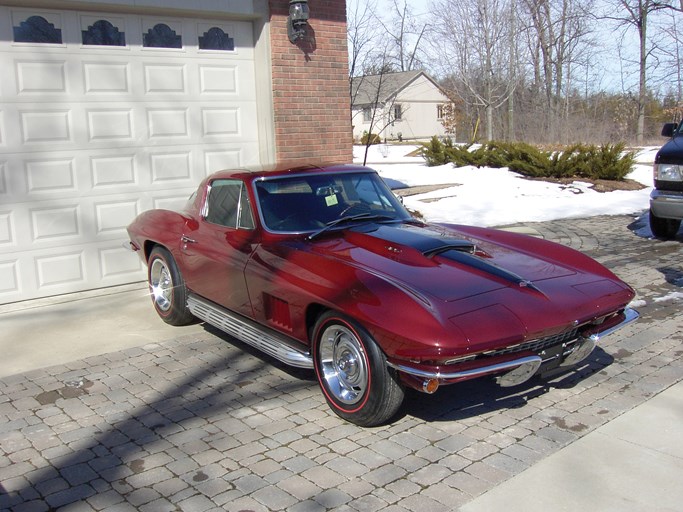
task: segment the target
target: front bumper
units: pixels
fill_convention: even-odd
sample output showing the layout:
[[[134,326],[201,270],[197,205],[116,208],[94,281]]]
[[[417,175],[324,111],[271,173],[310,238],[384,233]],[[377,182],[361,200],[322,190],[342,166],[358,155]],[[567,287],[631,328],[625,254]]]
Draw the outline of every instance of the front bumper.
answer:
[[[412,384],[414,388],[433,393],[440,384],[448,384],[462,381],[486,375],[498,374],[508,371],[497,379],[500,385],[506,387],[517,385],[526,381],[536,374],[542,364],[547,363],[560,358],[559,366],[567,366],[575,364],[588,357],[599,340],[635,321],[639,318],[639,313],[631,308],[627,308],[612,320],[589,330],[582,331],[576,342],[572,344],[566,351],[562,349],[558,351],[544,350],[537,354],[525,353],[510,355],[507,360],[493,362],[476,367],[455,371],[438,371],[389,362],[388,365],[407,377],[408,384]],[[415,385],[420,381],[422,385]]]
[[[671,219],[683,220],[683,192],[677,191],[663,191],[655,189],[650,193],[650,208],[653,214],[657,217]]]

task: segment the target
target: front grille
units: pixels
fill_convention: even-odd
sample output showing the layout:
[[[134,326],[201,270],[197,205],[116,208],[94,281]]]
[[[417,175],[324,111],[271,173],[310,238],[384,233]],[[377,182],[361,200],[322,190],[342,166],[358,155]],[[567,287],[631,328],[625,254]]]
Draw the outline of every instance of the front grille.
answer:
[[[484,353],[485,356],[496,356],[529,351],[535,353],[539,353],[551,347],[570,342],[576,339],[578,335],[578,329],[574,329],[570,331],[556,335],[530,341],[520,344]]]

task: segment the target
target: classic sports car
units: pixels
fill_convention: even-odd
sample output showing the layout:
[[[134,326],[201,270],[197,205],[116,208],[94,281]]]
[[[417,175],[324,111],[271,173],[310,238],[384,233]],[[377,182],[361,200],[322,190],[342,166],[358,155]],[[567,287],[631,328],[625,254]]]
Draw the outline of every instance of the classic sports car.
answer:
[[[354,164],[223,171],[211,175],[200,184],[183,211],[154,210],[143,213],[128,227],[132,247],[147,265],[152,300],[157,313],[167,324],[182,325],[199,318],[281,361],[297,367],[314,368],[325,398],[334,412],[346,420],[367,427],[389,421],[400,408],[406,386],[432,394],[441,385],[494,374],[502,386],[515,386],[546,370],[575,364],[589,356],[599,338],[636,319],[638,314],[627,306],[634,296],[633,290],[600,264],[577,251],[550,242],[498,230],[442,224],[428,224],[413,218],[374,170]]]

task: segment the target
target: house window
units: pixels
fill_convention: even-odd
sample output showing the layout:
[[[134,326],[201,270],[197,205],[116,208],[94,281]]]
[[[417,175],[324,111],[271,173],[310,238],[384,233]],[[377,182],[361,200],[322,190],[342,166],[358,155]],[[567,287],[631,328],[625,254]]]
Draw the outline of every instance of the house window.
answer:
[[[370,123],[372,119],[372,110],[370,107],[367,107],[363,108],[363,121],[366,123]]]
[[[234,39],[221,29],[217,27],[212,27],[201,36],[198,39],[199,45],[199,49],[206,50],[211,50],[234,51],[235,48],[234,43]]]
[[[393,106],[394,120],[398,121],[402,120],[402,115],[403,113],[401,104],[397,104]]]
[[[125,46],[125,32],[121,32],[118,27],[115,26],[110,22],[106,20],[99,20],[89,26],[87,30],[82,30],[82,44],[87,45],[112,46]]]
[[[14,42],[27,43],[62,44],[62,38],[61,29],[56,28],[53,23],[51,23],[41,16],[31,16],[17,26],[13,26],[14,38]]]
[[[168,48],[182,48],[182,43],[181,36],[179,35],[167,25],[160,22],[143,34],[143,47]]]
[[[444,114],[445,110],[444,109],[444,105],[440,105],[437,105],[437,119],[440,120],[444,119]]]

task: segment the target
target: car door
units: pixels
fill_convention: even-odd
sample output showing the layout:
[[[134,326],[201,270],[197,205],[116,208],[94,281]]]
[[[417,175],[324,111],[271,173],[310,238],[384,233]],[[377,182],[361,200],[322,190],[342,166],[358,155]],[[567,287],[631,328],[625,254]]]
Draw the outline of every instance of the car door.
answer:
[[[217,179],[209,184],[206,199],[199,220],[186,223],[182,239],[181,250],[185,282],[188,288],[199,295],[227,308],[247,316],[253,316],[244,274],[244,268],[257,243],[257,239],[251,202],[244,181],[229,179]]]

